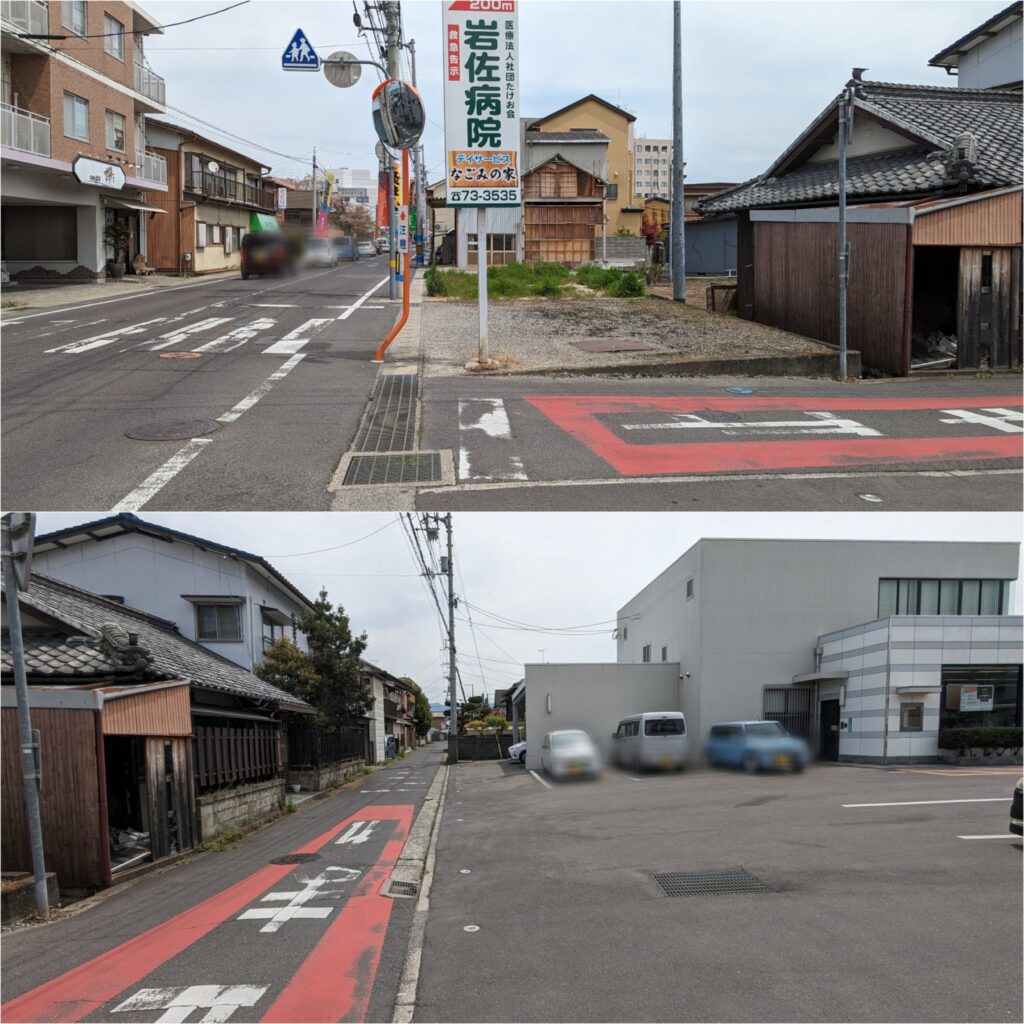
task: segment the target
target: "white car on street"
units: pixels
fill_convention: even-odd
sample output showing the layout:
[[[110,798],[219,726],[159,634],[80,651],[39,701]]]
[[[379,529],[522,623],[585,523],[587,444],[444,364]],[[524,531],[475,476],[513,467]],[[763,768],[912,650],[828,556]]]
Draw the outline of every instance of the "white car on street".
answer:
[[[581,730],[558,730],[547,734],[544,738],[541,751],[541,765],[553,778],[560,779],[579,776],[597,777],[601,771],[600,757],[597,750],[589,736]]]
[[[527,746],[526,741],[522,741],[512,744],[508,748],[508,760],[520,763],[525,763],[526,750]]]

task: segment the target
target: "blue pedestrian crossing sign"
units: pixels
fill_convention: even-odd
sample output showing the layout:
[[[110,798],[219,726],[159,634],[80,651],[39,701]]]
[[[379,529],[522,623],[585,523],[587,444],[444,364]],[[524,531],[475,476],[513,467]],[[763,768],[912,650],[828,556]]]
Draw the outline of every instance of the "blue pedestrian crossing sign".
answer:
[[[282,55],[281,63],[284,70],[312,71],[318,71],[320,67],[320,60],[305,34],[301,29],[297,29],[293,37]]]

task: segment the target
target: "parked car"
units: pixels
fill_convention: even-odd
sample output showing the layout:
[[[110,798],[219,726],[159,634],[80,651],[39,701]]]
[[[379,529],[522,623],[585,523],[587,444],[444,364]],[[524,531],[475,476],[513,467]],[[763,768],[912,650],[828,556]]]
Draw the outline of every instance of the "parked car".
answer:
[[[621,766],[637,771],[645,768],[684,769],[689,762],[689,745],[684,714],[678,711],[636,714],[622,719],[612,737],[615,761]]]
[[[556,779],[586,775],[595,778],[600,772],[600,759],[599,754],[589,736],[581,730],[558,730],[546,734],[542,743],[541,756],[542,768]]]
[[[333,239],[333,243],[338,259],[342,260],[355,261],[359,259],[359,255],[358,248],[352,237],[343,236]]]
[[[270,273],[279,275],[292,272],[292,257],[287,238],[283,233],[273,232],[248,232],[242,239],[240,247],[241,265],[241,278],[246,281],[251,274],[263,275]]]
[[[511,744],[508,748],[508,760],[520,763],[525,763],[526,750],[527,746],[526,741],[521,741]]]
[[[1010,832],[1019,836],[1024,835],[1024,778],[1017,781],[1012,799],[1010,816],[1009,829]]]
[[[365,240],[367,241],[360,241],[357,246],[357,250],[360,256],[372,257],[377,255],[378,251],[373,241]]]
[[[304,263],[308,266],[320,266],[333,267],[338,265],[338,256],[335,248],[327,238],[313,237],[307,241],[304,257]]]
[[[774,721],[739,721],[711,724],[705,750],[708,762],[712,765],[732,765],[753,772],[772,768],[802,771],[809,760],[809,749],[804,741],[787,733],[779,723]]]
[[[388,238],[385,236],[380,236],[374,241],[378,254],[386,252],[389,248]]]

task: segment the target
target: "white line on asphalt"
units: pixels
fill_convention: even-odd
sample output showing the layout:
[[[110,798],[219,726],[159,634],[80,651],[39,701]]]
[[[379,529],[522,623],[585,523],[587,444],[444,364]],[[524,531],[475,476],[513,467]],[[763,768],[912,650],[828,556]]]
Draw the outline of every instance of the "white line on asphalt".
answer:
[[[956,838],[967,840],[980,840],[1003,839],[1013,839],[1020,840],[1021,837],[1008,832],[995,835],[960,835]]]
[[[537,772],[533,770],[529,770],[529,773],[540,783],[547,788],[551,789],[552,787],[549,783],[544,780]]]
[[[263,398],[274,386],[277,382],[289,374],[299,363],[304,358],[304,354],[300,353],[293,356],[248,395],[226,413],[217,418],[218,422],[226,424],[233,422]]]
[[[1007,802],[1006,796],[996,798],[981,798],[913,801],[877,803],[843,804],[842,807],[849,808],[904,806],[951,804],[989,802]]]
[[[324,324],[332,322],[334,318],[315,318],[307,321],[262,351],[264,354],[294,355],[311,339],[305,335],[316,331]]]
[[[719,430],[728,435],[765,435],[802,434],[821,435],[852,434],[860,436],[881,436],[880,432],[851,419],[842,419],[829,412],[809,412],[805,414],[810,419],[789,421],[784,420],[751,422],[737,421],[721,422],[708,420],[696,414],[672,414],[669,422],[621,424],[623,430],[649,431],[672,429],[712,429]]]
[[[460,441],[472,432],[479,432],[498,442],[512,442],[512,430],[503,399],[467,399],[459,401],[459,419]],[[493,464],[492,472],[486,473],[475,471],[471,463],[469,448],[463,443],[459,448],[458,479],[491,482],[498,480],[524,481],[528,479],[521,458],[513,452],[502,449],[501,445],[483,447],[483,461]]]
[[[203,437],[192,439],[140,485],[112,508],[111,512],[133,512],[139,510],[198,455],[213,438]]]
[[[119,336],[142,333],[145,327],[151,324],[164,322],[166,317],[160,317],[101,334],[85,339],[65,344],[45,351],[46,354],[63,353],[72,354],[100,347],[115,342]]]
[[[276,325],[276,320],[269,317],[244,324],[233,330],[196,348],[194,351],[203,352],[211,352],[218,351],[229,352],[242,345],[261,331],[267,330]]]
[[[286,304],[264,303],[255,303],[251,305],[261,308],[297,308],[297,304]]]
[[[336,318],[338,320],[345,320],[357,309],[375,292],[384,285],[388,280],[387,276],[376,285],[365,293],[352,305]]]

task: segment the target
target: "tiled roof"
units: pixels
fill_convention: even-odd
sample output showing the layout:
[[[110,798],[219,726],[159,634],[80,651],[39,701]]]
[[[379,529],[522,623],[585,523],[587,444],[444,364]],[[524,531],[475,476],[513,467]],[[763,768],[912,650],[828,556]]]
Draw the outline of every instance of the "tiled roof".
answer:
[[[534,131],[528,130],[525,134],[526,144],[544,144],[598,142],[611,142],[610,138],[602,132],[596,129],[581,129],[569,131],[554,132]]]
[[[196,687],[222,692],[263,704],[279,705],[282,709],[308,712],[313,709],[306,702],[264,682],[234,663],[181,636],[173,623],[128,606],[123,605],[34,571],[27,590],[21,596],[28,607],[61,623],[69,623],[97,639],[114,640],[113,653],[117,657],[127,633],[135,634],[148,659],[145,665],[134,667],[148,678],[187,678]],[[73,670],[86,648],[63,648],[51,638],[40,664],[65,665]],[[95,659],[84,659],[80,667],[99,670],[100,662]],[[11,670],[6,652],[3,663],[4,672]],[[107,646],[101,643],[96,655]]]
[[[76,678],[104,678],[118,676],[139,676],[149,679],[167,677],[149,663],[140,667],[127,663],[97,637],[91,644],[68,645],[68,633],[53,629],[26,628],[22,631],[27,677]],[[0,671],[7,676],[14,673],[9,633],[5,632],[0,643]]]
[[[858,85],[854,129],[856,135],[857,112],[864,111],[909,137],[904,150],[847,158],[847,188],[850,201],[886,196],[938,193],[952,189],[948,160],[954,142],[960,134],[970,132],[977,142],[977,160],[971,171],[970,186],[973,191],[1019,184],[1024,176],[1024,148],[1022,144],[1022,103],[1020,94],[990,90],[976,90],[870,82]],[[838,162],[804,163],[791,170],[783,170],[798,152],[836,117],[838,98],[765,174],[701,201],[697,208],[704,213],[723,213],[747,209],[810,203],[828,204],[838,199]],[[773,168],[782,170],[777,176],[770,176]]]
[[[1002,22],[1009,24],[1012,19],[1021,17],[1023,5],[1020,0],[1016,0],[1007,7],[983,23],[961,37],[934,56],[928,62],[930,66],[957,65],[961,55],[965,50],[990,36],[993,29]]]

